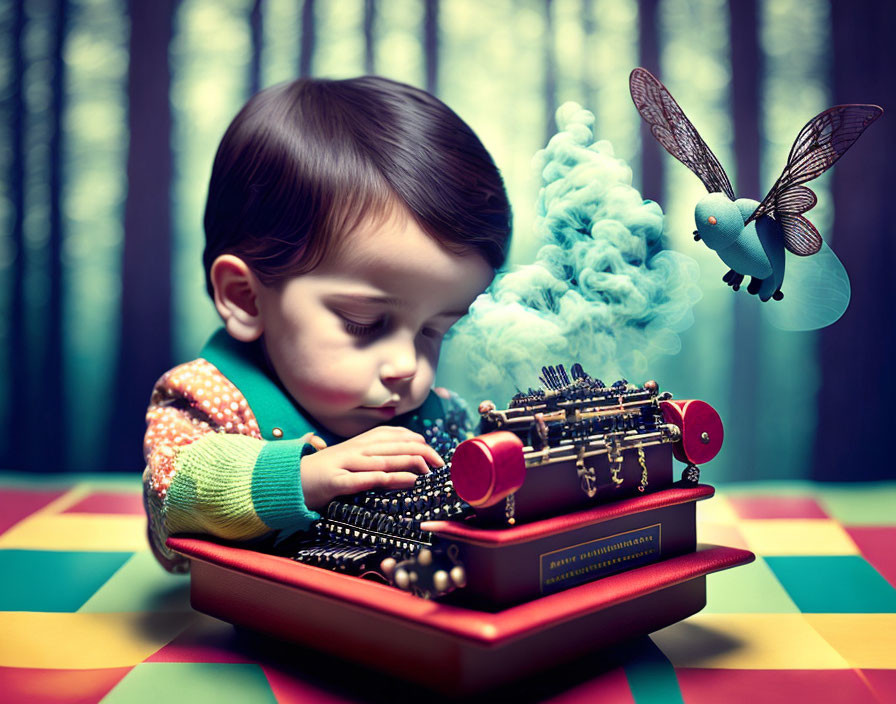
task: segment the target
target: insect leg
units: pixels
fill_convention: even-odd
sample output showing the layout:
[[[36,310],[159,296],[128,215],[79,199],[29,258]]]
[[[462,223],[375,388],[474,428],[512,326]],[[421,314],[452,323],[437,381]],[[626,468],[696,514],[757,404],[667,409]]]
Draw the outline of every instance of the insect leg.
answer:
[[[734,291],[738,291],[742,282],[744,278],[744,274],[740,274],[733,270],[731,270],[723,277],[723,281],[729,285]]]
[[[774,275],[764,280],[758,294],[760,299],[764,302],[768,301],[772,298],[774,293],[780,289],[781,281],[777,276]]]
[[[774,219],[767,217],[760,217],[756,224],[757,231],[760,241],[772,267],[772,275],[763,281],[759,290],[758,295],[761,301],[766,302],[773,298],[774,293],[780,290],[784,279],[786,261],[784,247],[784,236],[780,226]]]

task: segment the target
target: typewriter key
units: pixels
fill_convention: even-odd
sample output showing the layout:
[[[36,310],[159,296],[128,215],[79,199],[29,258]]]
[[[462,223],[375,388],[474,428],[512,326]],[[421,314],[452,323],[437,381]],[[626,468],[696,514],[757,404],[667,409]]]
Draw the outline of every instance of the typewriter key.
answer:
[[[443,570],[438,570],[433,575],[433,585],[438,592],[446,592],[450,586],[449,576],[448,573]]]
[[[466,585],[466,576],[464,568],[458,565],[454,567],[450,570],[450,576],[451,580],[457,587],[461,588]]]

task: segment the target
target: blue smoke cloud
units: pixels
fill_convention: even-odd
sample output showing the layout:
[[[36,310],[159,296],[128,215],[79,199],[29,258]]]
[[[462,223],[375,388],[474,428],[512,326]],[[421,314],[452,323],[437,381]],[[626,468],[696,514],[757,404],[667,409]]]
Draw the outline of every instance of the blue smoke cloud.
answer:
[[[700,299],[698,264],[691,258],[664,248],[663,214],[657,203],[645,201],[633,186],[630,166],[614,156],[610,142],[593,140],[594,114],[573,103],[566,103],[555,112],[559,131],[533,161],[543,180],[537,203],[536,235],[543,244],[532,263],[500,275],[472,305],[470,314],[455,327],[446,343],[443,375],[449,386],[471,401],[489,397],[501,406],[518,389],[536,386],[542,365],[580,362],[588,373],[610,382],[622,377],[641,383],[648,378],[649,363],[659,355],[672,355],[680,351],[679,333],[693,323],[692,306]]]

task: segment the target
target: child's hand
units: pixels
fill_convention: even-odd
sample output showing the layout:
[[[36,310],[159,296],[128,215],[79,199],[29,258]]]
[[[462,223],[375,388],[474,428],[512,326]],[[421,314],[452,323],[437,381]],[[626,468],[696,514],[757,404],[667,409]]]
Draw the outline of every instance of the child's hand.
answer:
[[[411,487],[417,475],[427,473],[430,466],[439,467],[445,464],[439,455],[427,444],[422,436],[405,428],[389,426],[379,426],[348,440],[305,456],[301,462],[301,481],[306,506],[314,510],[322,508],[336,496],[352,494],[378,487],[389,489]]]

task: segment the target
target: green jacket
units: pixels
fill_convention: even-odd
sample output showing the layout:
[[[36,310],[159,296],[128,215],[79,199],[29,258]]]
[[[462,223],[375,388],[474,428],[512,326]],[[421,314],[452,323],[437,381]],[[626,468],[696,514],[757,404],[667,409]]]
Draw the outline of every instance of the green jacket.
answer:
[[[156,383],[147,416],[147,433],[143,448],[147,464],[144,474],[144,497],[149,520],[150,542],[159,561],[172,571],[185,571],[187,563],[164,546],[168,536],[175,533],[197,533],[241,541],[273,536],[282,538],[307,529],[320,515],[306,507],[301,486],[301,459],[316,449],[307,442],[313,433],[332,445],[344,440],[321,427],[295,402],[269,370],[260,343],[236,342],[223,328],[217,331],[203,348],[200,359],[172,369]],[[421,407],[391,420],[389,424],[403,426],[423,434],[447,414],[457,412],[452,399],[446,400],[431,392]],[[457,432],[459,441],[470,434],[467,420]]]

